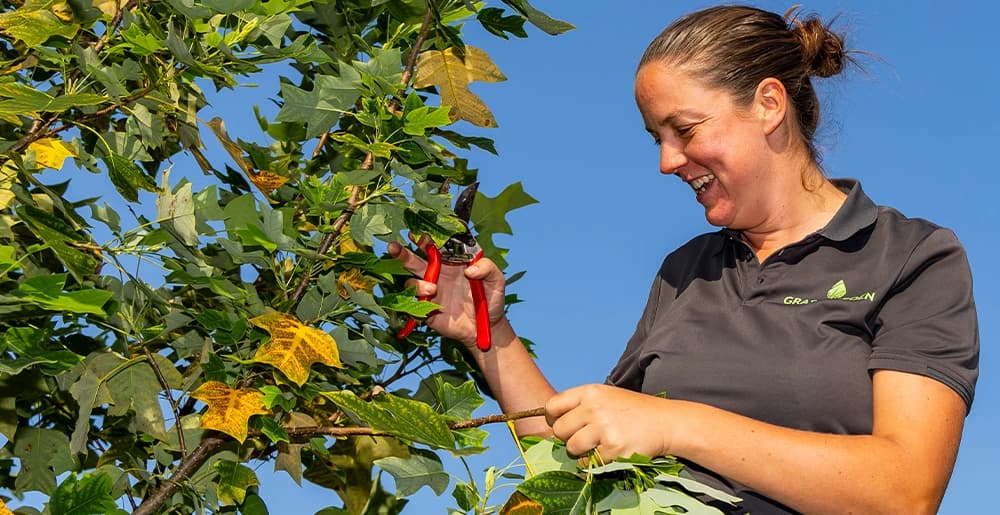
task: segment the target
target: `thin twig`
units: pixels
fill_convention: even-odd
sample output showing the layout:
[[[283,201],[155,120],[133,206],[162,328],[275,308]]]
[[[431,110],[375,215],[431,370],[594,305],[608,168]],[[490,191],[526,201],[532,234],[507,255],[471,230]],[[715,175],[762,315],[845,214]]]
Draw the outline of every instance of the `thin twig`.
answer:
[[[289,427],[284,429],[290,438],[307,439],[314,436],[330,436],[335,437],[358,436],[399,436],[391,432],[377,431],[369,427]],[[544,408],[540,407],[534,409],[505,414],[497,414],[455,422],[448,424],[449,429],[456,430],[472,428],[494,423],[498,423],[539,416],[544,416]],[[264,435],[261,431],[252,430],[248,432],[248,437],[259,437]]]
[[[177,404],[171,392],[171,388],[161,370],[159,366],[156,362],[152,353],[148,348],[144,346],[143,350],[151,367],[154,371],[157,378],[163,388],[168,401],[169,402],[175,418],[175,427],[178,437],[178,441],[182,459],[186,456],[187,452],[180,415]]]

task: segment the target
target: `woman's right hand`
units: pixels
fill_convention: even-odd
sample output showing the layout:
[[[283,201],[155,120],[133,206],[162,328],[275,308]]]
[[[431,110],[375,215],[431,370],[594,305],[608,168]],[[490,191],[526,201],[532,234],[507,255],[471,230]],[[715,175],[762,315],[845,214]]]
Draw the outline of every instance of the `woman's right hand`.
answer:
[[[442,263],[438,284],[413,278],[406,281],[407,287],[415,287],[417,296],[424,296],[442,307],[426,319],[426,325],[443,336],[461,341],[474,350],[476,343],[476,320],[469,279],[482,279],[488,307],[491,329],[505,319],[504,307],[505,281],[503,274],[492,260],[483,258],[472,265]],[[400,260],[405,268],[419,277],[423,276],[427,266],[426,261],[398,243],[389,243],[388,250],[390,255]],[[420,242],[422,248],[430,243],[429,238],[423,238]]]

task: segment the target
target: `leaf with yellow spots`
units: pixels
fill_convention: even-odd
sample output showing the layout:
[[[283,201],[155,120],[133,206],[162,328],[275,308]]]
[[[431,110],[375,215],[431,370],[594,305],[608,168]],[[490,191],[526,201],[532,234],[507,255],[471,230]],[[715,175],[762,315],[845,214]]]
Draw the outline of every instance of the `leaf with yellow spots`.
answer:
[[[192,392],[191,396],[206,403],[208,407],[207,411],[200,417],[200,427],[207,429],[213,429],[228,434],[242,443],[247,438],[249,416],[269,414],[262,401],[263,393],[257,390],[249,389],[235,389],[223,383],[216,381],[208,381]]]
[[[374,287],[377,282],[377,280],[363,274],[361,270],[357,268],[351,268],[339,274],[337,280],[337,291],[339,296],[345,300],[349,298],[349,293],[346,286],[350,286],[354,291],[364,291],[368,293],[373,293]]]
[[[419,55],[414,83],[414,88],[423,88],[436,85],[440,94],[442,106],[451,106],[450,115],[452,120],[462,119],[481,127],[496,127],[497,123],[492,113],[482,99],[469,90],[469,84],[474,81],[497,82],[507,79],[487,54],[481,49],[466,45],[464,57],[455,53],[453,48],[426,51]]]
[[[271,335],[271,339],[260,347],[254,356],[253,361],[271,364],[280,370],[291,381],[300,386],[307,380],[311,365],[316,362],[338,368],[342,367],[336,343],[332,336],[321,330],[305,326],[293,316],[279,312],[272,312],[250,319],[251,323],[265,330]]]
[[[2,500],[0,500],[0,515],[14,515],[12,511],[8,508]]]
[[[53,138],[45,138],[34,141],[28,146],[28,150],[34,152],[36,163],[45,167],[57,170],[61,169],[66,158],[72,156],[78,155],[75,149],[67,143],[59,139]]]

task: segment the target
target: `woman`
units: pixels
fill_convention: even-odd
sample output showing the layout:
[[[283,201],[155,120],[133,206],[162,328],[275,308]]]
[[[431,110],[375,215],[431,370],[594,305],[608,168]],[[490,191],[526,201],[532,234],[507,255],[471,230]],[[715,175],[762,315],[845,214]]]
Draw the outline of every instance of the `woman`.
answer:
[[[950,231],[872,203],[855,180],[827,180],[819,167],[812,141],[820,113],[810,77],[839,74],[848,60],[841,38],[816,19],[797,21],[750,7],[718,7],[695,12],[675,22],[652,42],[640,62],[635,81],[636,100],[646,128],[660,148],[661,171],[687,182],[711,224],[723,228],[690,241],[664,259],[638,327],[605,384],[581,386],[556,394],[520,343],[502,311],[503,276],[488,259],[464,270],[465,276],[483,279],[490,297],[494,349],[484,353],[475,350],[475,325],[467,285],[460,268],[444,270],[438,286],[413,279],[418,291],[443,306],[427,323],[442,334],[467,342],[505,412],[545,406],[547,417],[519,421],[519,432],[557,436],[573,455],[598,449],[603,457],[674,455],[723,480],[745,503],[732,513],[934,513],[951,474],[978,372],[978,334],[969,268],[963,249]],[[423,273],[423,260],[396,244],[389,248],[413,273]]]

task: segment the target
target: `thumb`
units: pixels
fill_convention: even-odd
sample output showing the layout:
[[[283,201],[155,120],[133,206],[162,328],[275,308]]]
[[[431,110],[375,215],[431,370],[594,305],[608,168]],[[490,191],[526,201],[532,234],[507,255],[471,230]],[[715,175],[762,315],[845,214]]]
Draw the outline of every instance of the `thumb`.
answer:
[[[491,282],[502,281],[504,277],[502,273],[494,262],[488,258],[482,258],[473,264],[467,267],[464,272],[465,276],[469,279],[478,279]]]

